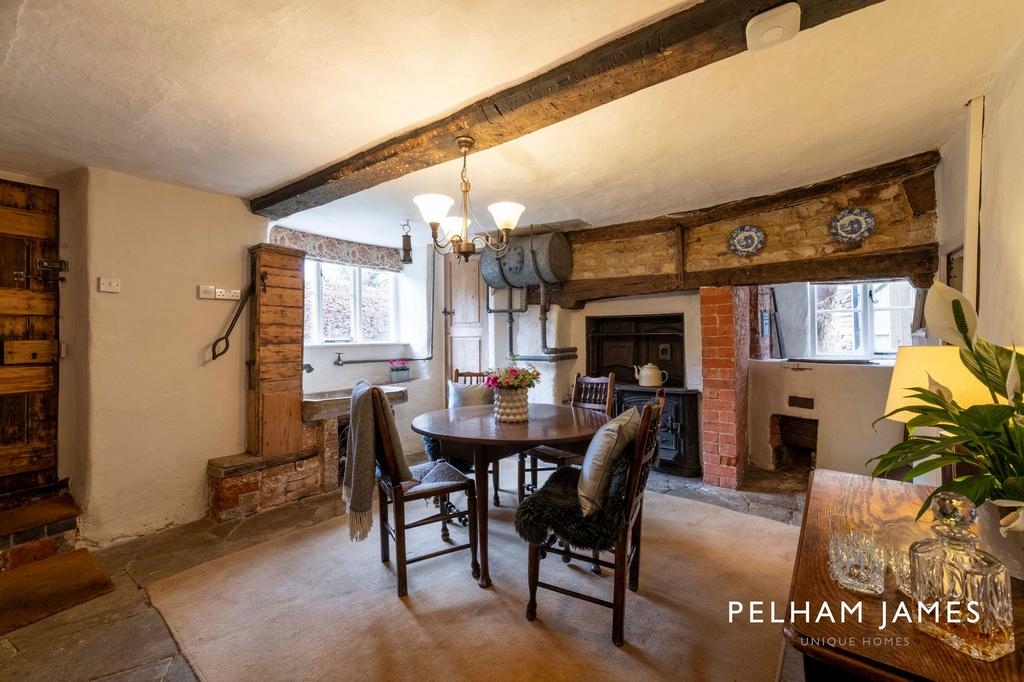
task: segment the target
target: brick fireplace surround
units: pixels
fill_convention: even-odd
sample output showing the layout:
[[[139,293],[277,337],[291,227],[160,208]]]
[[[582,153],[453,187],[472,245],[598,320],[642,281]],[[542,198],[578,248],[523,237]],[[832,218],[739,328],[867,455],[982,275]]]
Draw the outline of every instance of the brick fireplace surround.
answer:
[[[701,431],[703,478],[706,484],[735,489],[741,484],[747,456],[747,384],[750,359],[770,357],[770,336],[760,335],[761,312],[768,310],[770,289],[766,287],[702,287],[700,291],[700,306],[703,390]]]

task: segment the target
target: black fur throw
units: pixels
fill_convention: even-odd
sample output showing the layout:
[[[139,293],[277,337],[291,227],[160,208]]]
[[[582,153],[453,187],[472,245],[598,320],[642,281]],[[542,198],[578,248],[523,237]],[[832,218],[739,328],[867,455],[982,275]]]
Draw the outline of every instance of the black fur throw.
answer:
[[[590,517],[584,518],[579,503],[577,488],[580,470],[572,467],[556,470],[536,493],[528,497],[519,505],[515,519],[515,526],[519,535],[528,542],[540,545],[553,533],[573,548],[587,550],[612,548],[626,519],[625,499],[629,466],[635,450],[631,447],[616,462],[609,485],[609,490],[604,507]]]

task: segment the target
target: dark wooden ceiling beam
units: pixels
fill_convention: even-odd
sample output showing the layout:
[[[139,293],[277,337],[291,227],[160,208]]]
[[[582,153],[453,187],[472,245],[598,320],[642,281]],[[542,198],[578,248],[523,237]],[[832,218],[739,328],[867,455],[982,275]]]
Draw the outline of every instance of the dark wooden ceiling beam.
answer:
[[[408,174],[458,157],[455,138],[466,134],[476,139],[475,152],[499,145],[648,87],[745,51],[745,24],[752,17],[779,4],[779,0],[707,0],[610,41],[548,71],[471,104],[447,116],[397,136],[250,201],[251,211],[276,220],[318,206]],[[803,31],[882,0],[801,0]]]

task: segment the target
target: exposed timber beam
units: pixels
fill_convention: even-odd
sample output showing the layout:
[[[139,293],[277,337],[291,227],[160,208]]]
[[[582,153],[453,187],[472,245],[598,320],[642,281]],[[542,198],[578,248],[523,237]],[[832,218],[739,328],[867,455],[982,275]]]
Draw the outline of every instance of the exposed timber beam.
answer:
[[[682,279],[677,275],[651,275],[631,277],[616,277],[568,281],[550,292],[550,302],[568,310],[582,309],[587,302],[618,297],[694,290],[704,286],[774,285],[793,282],[854,281],[866,279],[908,278],[915,287],[925,288],[931,284],[938,268],[938,244],[932,243],[880,253],[857,254],[688,273]],[[535,304],[539,302],[537,291],[529,291],[528,303]]]
[[[757,285],[790,283],[795,282],[852,281],[868,279],[907,278],[917,287],[925,288],[932,283],[938,266],[938,243],[931,243],[883,252],[840,255],[807,260],[772,263],[750,266],[686,273],[683,282],[683,289],[694,289],[704,286]]]
[[[600,45],[578,57],[471,104],[455,112],[351,156],[250,201],[251,211],[276,220],[321,205],[408,174],[459,157],[454,138],[467,134],[475,139],[475,151],[494,147],[612,101],[745,51],[745,24],[752,17],[779,4],[779,0],[707,0]],[[883,0],[801,0],[801,29],[806,30]]]
[[[938,152],[930,151],[814,184],[699,209],[604,227],[565,231],[576,257],[584,255],[583,261],[608,263],[596,278],[594,267],[574,268],[574,278],[551,290],[550,301],[566,309],[578,309],[590,301],[624,296],[690,290],[705,286],[776,284],[799,281],[839,281],[869,278],[907,278],[920,288],[929,285],[938,269],[938,256],[935,242],[935,169],[941,159]],[[885,217],[874,240],[863,245],[834,244],[825,229],[830,216],[852,196]],[[769,232],[767,252],[775,249],[780,258],[770,262],[753,263],[728,254],[720,227],[747,221],[766,225]],[[629,241],[628,253],[665,274],[633,274],[631,263],[619,263],[624,241]],[[666,250],[662,239],[653,246],[645,236],[675,231],[675,245]],[[703,249],[704,258],[693,250],[702,243],[721,245]],[[538,303],[537,292],[530,291],[528,301]],[[808,244],[817,255],[808,257]]]

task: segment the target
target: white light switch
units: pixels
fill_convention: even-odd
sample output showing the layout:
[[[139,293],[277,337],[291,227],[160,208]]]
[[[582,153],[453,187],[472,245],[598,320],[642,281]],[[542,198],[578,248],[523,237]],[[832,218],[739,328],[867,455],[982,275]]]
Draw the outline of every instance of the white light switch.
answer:
[[[121,280],[117,278],[99,277],[98,280],[98,289],[100,292],[113,293],[120,293],[121,289]]]
[[[216,299],[216,287],[213,285],[197,285],[197,295],[199,299]]]

